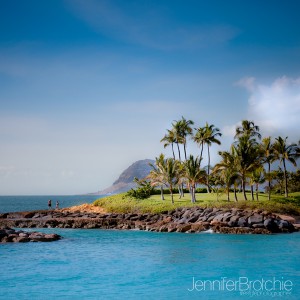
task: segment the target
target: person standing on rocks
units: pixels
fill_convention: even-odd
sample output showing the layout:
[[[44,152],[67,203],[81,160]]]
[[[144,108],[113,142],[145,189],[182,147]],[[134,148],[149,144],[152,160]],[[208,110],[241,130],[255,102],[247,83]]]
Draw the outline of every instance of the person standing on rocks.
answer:
[[[57,199],[56,204],[56,209],[59,209],[59,201]]]
[[[51,209],[52,205],[52,201],[50,200],[48,200],[48,209]]]

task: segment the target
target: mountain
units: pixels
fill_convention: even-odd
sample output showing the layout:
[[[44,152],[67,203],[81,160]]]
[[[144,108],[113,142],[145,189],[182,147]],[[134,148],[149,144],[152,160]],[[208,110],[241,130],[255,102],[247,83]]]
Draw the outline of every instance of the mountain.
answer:
[[[140,179],[146,177],[149,173],[151,169],[150,165],[149,167],[149,163],[155,164],[154,163],[155,161],[150,159],[146,159],[144,160],[140,160],[135,162],[122,172],[118,179],[109,187],[105,189],[93,194],[100,195],[111,194],[115,194],[123,192],[125,192],[136,186],[136,183],[133,182],[135,176],[136,177]]]

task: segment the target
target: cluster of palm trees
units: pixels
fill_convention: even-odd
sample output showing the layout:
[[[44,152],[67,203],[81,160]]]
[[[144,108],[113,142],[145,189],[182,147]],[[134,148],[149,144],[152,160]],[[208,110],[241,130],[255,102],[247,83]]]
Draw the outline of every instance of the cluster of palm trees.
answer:
[[[237,191],[240,187],[246,201],[247,199],[246,190],[246,186],[250,186],[252,200],[254,200],[254,186],[258,200],[258,186],[267,180],[268,184],[268,196],[270,200],[272,176],[271,178],[271,164],[278,160],[283,166],[285,185],[285,196],[288,197],[288,191],[286,163],[288,161],[296,167],[296,161],[300,154],[300,149],[298,144],[287,144],[287,138],[277,137],[273,143],[271,137],[262,138],[260,132],[259,127],[255,125],[253,121],[243,120],[240,126],[236,128],[236,135],[229,151],[219,151],[221,161],[211,168],[210,163],[210,146],[213,144],[221,144],[219,139],[222,135],[219,129],[212,124],[206,123],[204,127],[192,128],[194,122],[183,117],[178,121],[173,121],[172,127],[162,139],[165,148],[171,145],[173,157],[167,158],[162,154],[157,158],[148,177],[152,185],[161,187],[162,194],[161,195],[164,200],[163,187],[169,187],[172,201],[173,203],[173,191],[175,186],[178,186],[180,197],[184,196],[183,191],[184,184],[189,189],[192,203],[196,201],[195,191],[198,184],[206,185],[209,194],[212,186],[222,187],[226,190],[228,202],[230,199],[230,190],[234,189],[235,200],[237,201]],[[191,155],[187,157],[187,143],[188,137],[200,146],[200,155],[195,157]],[[207,146],[207,156],[208,164],[204,169],[201,165],[203,158],[204,146]],[[179,145],[183,145],[184,155],[184,161],[182,159]],[[176,157],[174,147],[177,147],[177,159]]]

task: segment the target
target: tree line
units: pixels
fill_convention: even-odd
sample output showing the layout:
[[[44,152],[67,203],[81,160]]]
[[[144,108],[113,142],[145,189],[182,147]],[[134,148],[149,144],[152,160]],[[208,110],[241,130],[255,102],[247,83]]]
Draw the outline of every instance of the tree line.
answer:
[[[214,189],[225,188],[227,195],[227,200],[230,201],[230,191],[233,190],[235,199],[237,202],[237,192],[240,188],[246,201],[247,199],[246,186],[250,186],[252,200],[254,200],[254,187],[258,198],[258,188],[260,184],[267,182],[266,190],[270,199],[271,192],[274,179],[274,173],[271,169],[273,163],[279,161],[282,171],[284,186],[285,197],[288,197],[288,174],[286,166],[289,161],[293,166],[297,166],[296,162],[300,155],[300,146],[294,143],[288,144],[288,137],[283,138],[279,136],[273,140],[270,136],[262,138],[259,127],[253,121],[243,120],[237,128],[233,143],[228,151],[219,151],[220,160],[215,166],[211,167],[210,162],[210,148],[212,144],[221,144],[220,138],[222,135],[221,130],[214,125],[206,123],[203,127],[193,127],[194,123],[192,120],[188,120],[183,117],[179,120],[173,122],[171,127],[160,141],[163,143],[164,148],[171,147],[172,153],[172,157],[166,157],[163,153],[155,158],[155,163],[151,165],[152,169],[146,179],[152,187],[161,187],[161,198],[164,199],[163,188],[166,187],[170,190],[171,199],[174,203],[173,196],[174,187],[177,187],[181,198],[184,197],[184,187],[187,187],[190,193],[192,202],[196,202],[196,187],[200,184],[206,186],[208,194]],[[195,142],[199,147],[199,155],[196,156],[192,155],[187,156],[187,144],[188,140]],[[207,154],[208,165],[204,167],[202,165],[204,150]],[[180,145],[183,145],[183,154],[180,149]]]

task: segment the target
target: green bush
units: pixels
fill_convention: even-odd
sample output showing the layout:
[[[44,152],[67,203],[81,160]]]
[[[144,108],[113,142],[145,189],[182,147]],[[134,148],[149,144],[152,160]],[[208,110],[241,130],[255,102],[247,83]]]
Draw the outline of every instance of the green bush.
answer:
[[[136,199],[145,199],[150,197],[151,196],[154,189],[150,184],[149,182],[145,182],[147,183],[142,183],[144,184],[140,186],[135,189],[133,189],[129,190],[126,194],[126,196],[135,198]]]

